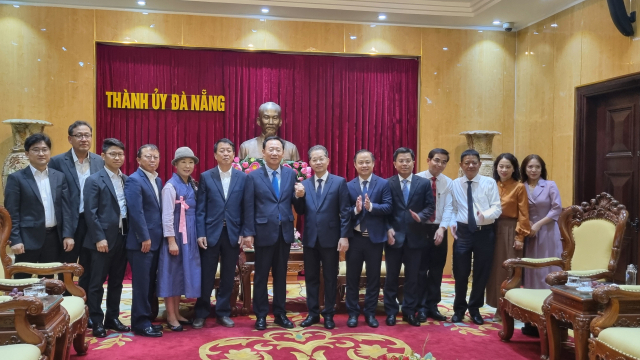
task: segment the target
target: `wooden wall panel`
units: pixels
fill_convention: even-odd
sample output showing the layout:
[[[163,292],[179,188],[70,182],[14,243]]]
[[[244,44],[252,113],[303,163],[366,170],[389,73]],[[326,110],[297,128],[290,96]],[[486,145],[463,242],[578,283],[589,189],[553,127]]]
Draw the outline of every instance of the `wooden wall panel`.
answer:
[[[265,43],[266,35],[265,26],[266,22],[259,19],[239,18],[232,18],[205,16],[185,16],[183,27],[183,45],[188,46],[219,48],[248,49],[265,49]]]
[[[122,11],[95,10],[95,39],[98,41],[108,41],[166,45],[182,45],[182,28],[185,15],[173,14],[151,13],[144,15],[142,12]]]
[[[377,25],[373,27],[367,24],[344,24],[345,42],[345,51],[348,53],[368,53],[419,56],[421,55],[421,35],[422,29],[414,27],[405,27]],[[355,35],[355,39],[350,38]]]
[[[334,23],[309,22],[293,21],[274,21],[266,20],[266,44],[265,48],[273,50],[301,52],[317,52],[340,53],[344,52],[344,24]]]

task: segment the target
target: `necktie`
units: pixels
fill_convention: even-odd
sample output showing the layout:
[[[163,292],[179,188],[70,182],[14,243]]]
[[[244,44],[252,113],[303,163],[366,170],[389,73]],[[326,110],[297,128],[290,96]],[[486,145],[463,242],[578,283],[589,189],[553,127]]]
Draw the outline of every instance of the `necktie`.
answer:
[[[402,191],[405,203],[406,204],[408,204],[409,193],[409,189],[407,185],[408,181],[409,180],[405,179],[403,180],[402,181],[403,185],[402,187]]]
[[[363,194],[362,202],[363,206],[363,211],[362,213],[363,217],[360,223],[360,230],[363,234],[367,232],[367,228],[366,226],[364,206],[365,202],[365,195],[366,197],[368,190],[368,186],[367,188],[368,180],[367,182],[366,180],[362,182],[363,190],[362,188]]]
[[[469,230],[474,233],[477,229],[477,224],[475,219],[473,206],[472,187],[472,181],[467,181],[468,187],[467,192],[467,196],[468,218],[468,224]]]
[[[317,180],[318,184],[316,191],[316,196],[318,201],[320,199],[322,192],[322,185],[323,179],[319,179]]]
[[[276,198],[279,199],[280,195],[279,187],[279,183],[276,170],[274,170],[272,174],[272,186],[276,195]]]
[[[436,177],[432,177],[431,180],[432,193],[433,195],[434,201],[436,205],[436,209],[434,209],[434,211],[429,220],[431,223],[435,222],[436,218],[437,204],[437,186],[436,188],[437,183],[437,179]]]

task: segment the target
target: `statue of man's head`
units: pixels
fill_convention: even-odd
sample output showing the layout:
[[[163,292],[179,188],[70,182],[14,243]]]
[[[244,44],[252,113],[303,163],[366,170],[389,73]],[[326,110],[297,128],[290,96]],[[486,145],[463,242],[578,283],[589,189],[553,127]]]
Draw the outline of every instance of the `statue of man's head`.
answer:
[[[262,134],[265,138],[271,136],[277,136],[278,131],[282,123],[281,116],[280,118],[281,109],[279,105],[273,102],[266,102],[260,106],[258,110],[259,114],[258,118],[256,120],[257,125],[261,127],[262,131]]]

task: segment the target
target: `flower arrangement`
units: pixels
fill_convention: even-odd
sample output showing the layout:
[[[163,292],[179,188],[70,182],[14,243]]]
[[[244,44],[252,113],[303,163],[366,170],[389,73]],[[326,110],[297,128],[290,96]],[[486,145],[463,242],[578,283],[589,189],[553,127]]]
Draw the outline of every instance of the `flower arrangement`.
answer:
[[[232,165],[234,168],[247,174],[260,168],[265,166],[265,161],[261,158],[256,158],[248,157],[241,160],[236,156]],[[281,166],[287,167],[295,171],[298,181],[302,181],[312,176],[312,171],[307,162],[301,161],[283,161]]]

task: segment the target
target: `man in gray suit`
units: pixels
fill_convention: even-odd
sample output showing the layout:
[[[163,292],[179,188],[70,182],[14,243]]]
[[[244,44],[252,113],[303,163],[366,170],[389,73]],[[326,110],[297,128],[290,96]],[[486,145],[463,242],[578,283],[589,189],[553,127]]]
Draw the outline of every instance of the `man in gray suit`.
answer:
[[[74,227],[77,222],[78,211],[71,206],[67,182],[63,173],[48,167],[50,156],[51,142],[48,136],[43,133],[37,133],[28,137],[24,144],[26,155],[29,159],[30,165],[24,169],[9,175],[5,189],[5,198],[4,205],[12,218],[12,227],[10,235],[10,243],[16,258],[16,262],[55,262],[59,260],[61,250],[70,251],[74,248]],[[31,277],[30,274],[20,273],[13,276],[17,279]]]

